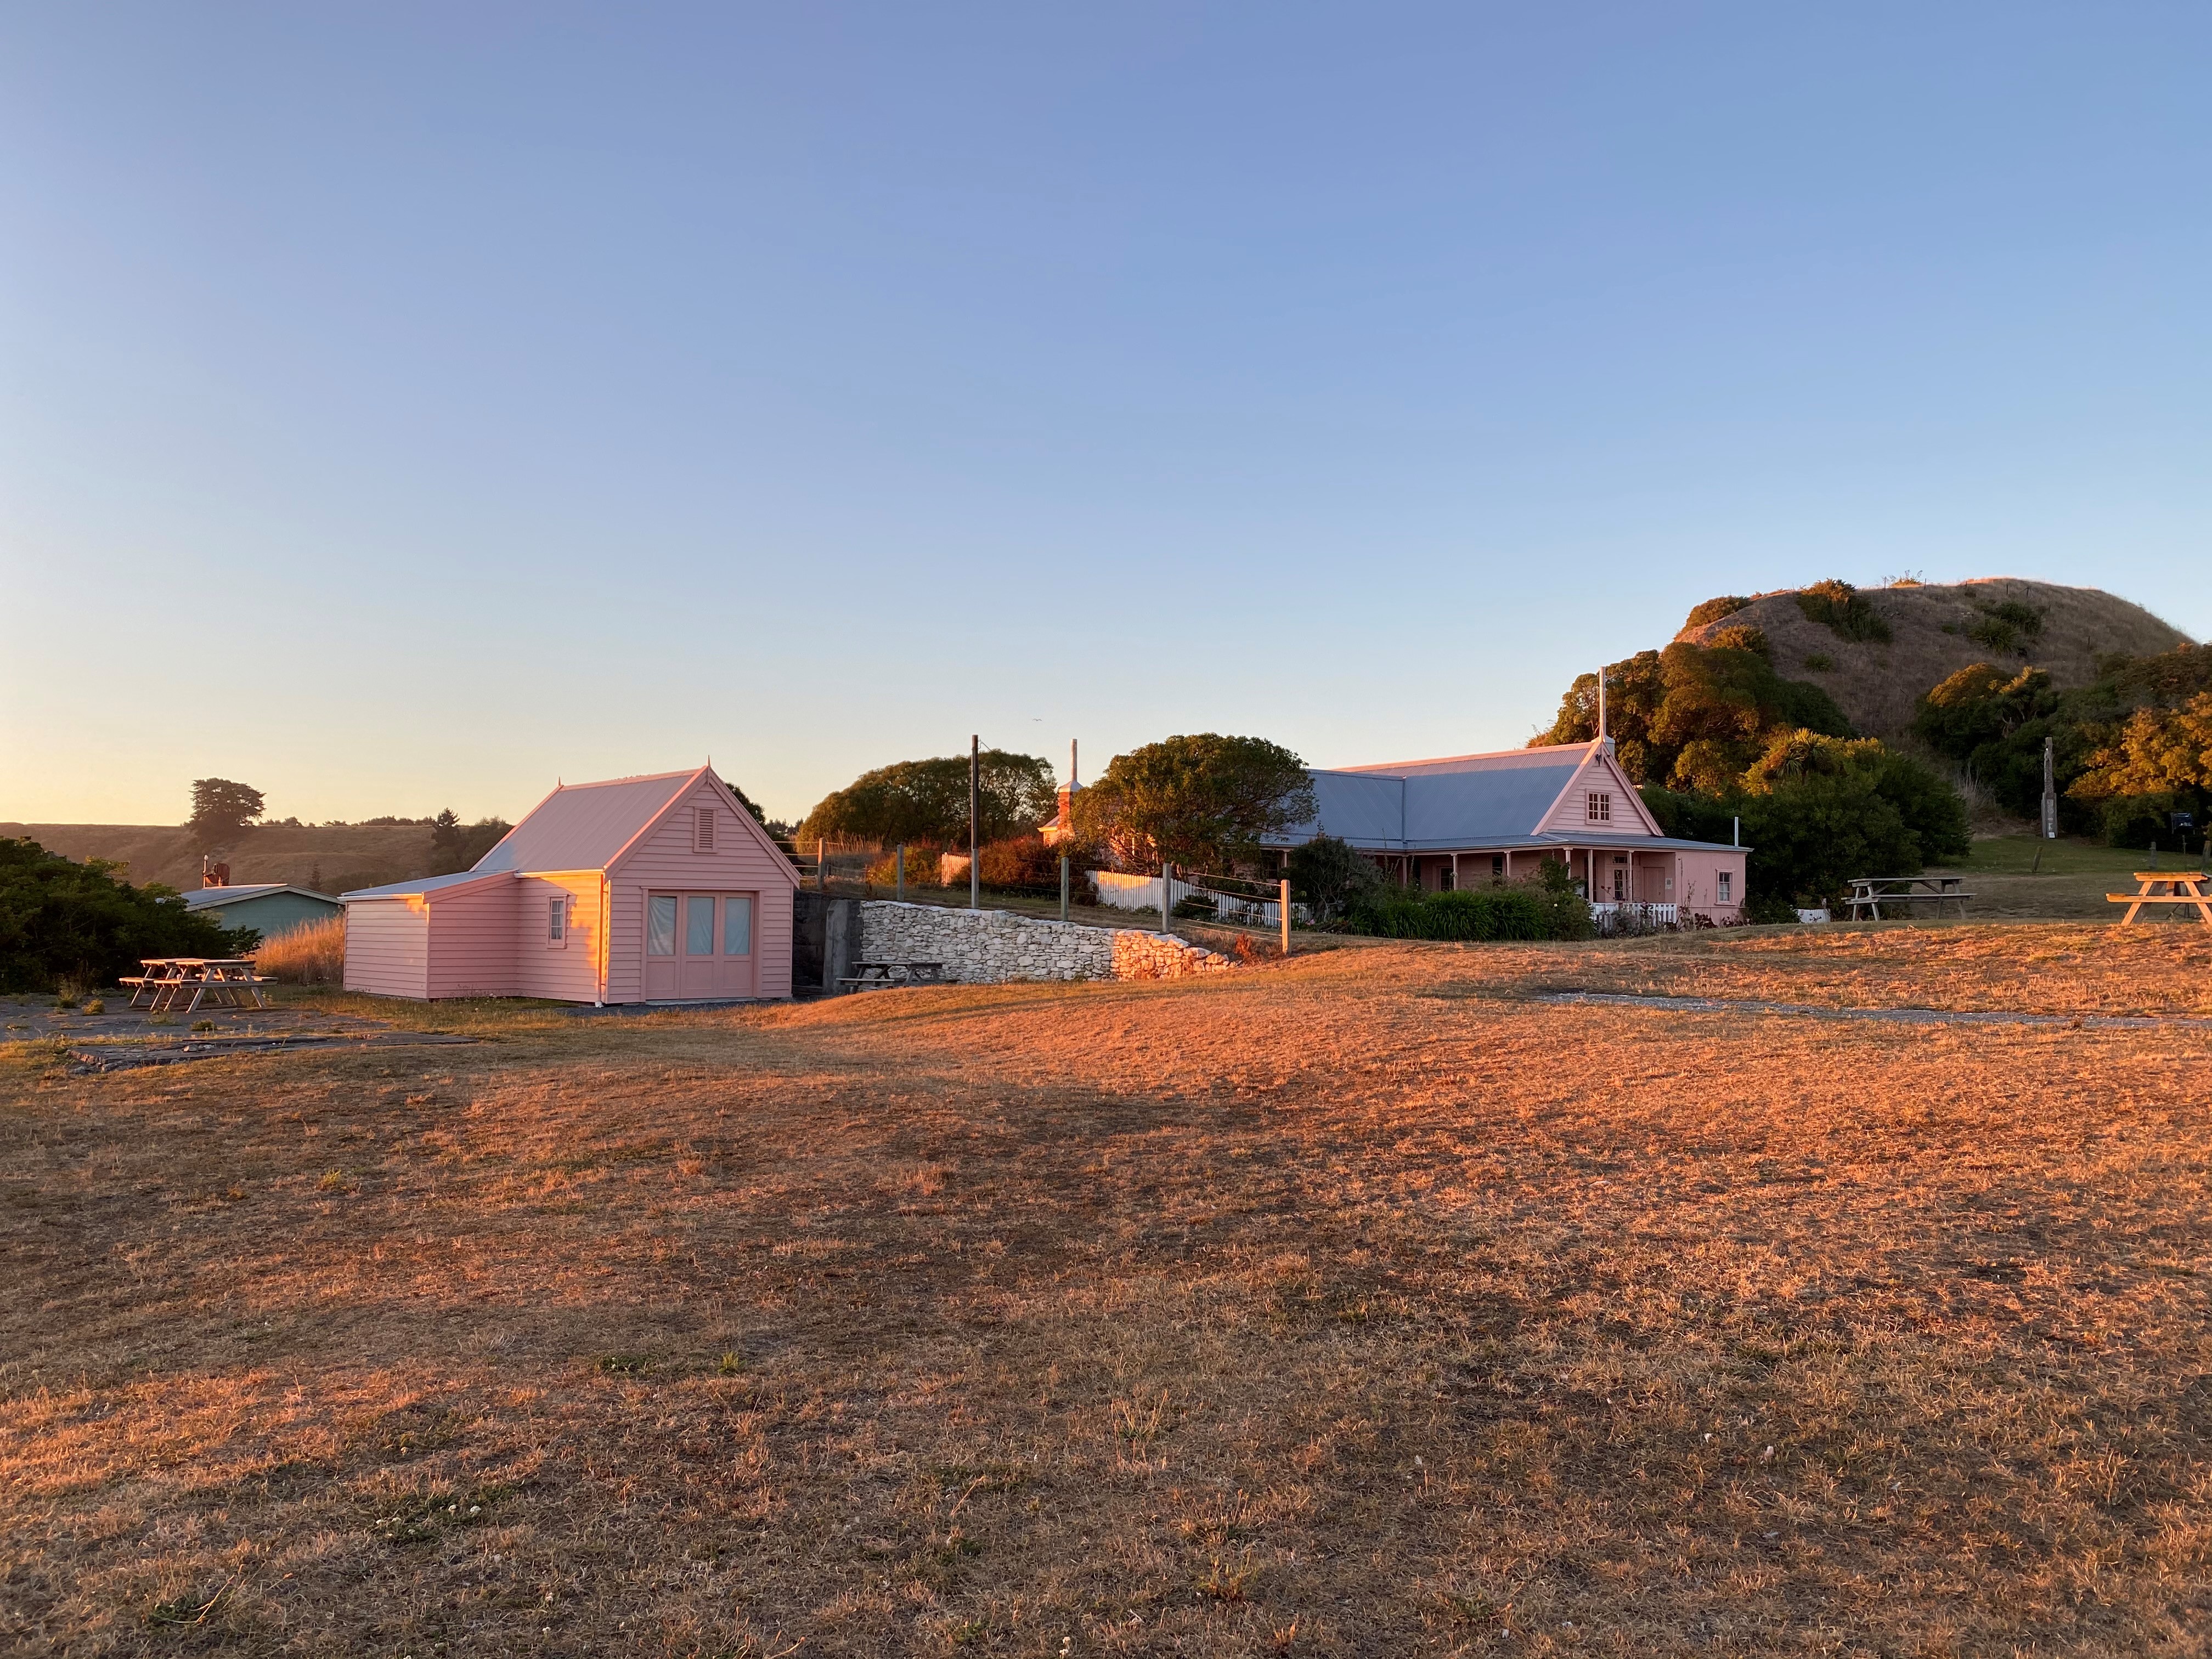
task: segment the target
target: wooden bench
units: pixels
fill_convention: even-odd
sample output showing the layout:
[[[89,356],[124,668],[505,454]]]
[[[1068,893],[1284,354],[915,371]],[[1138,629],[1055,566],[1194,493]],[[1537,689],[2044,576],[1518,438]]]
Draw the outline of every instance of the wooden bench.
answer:
[[[2206,924],[2212,925],[2212,892],[2207,892],[2209,877],[2204,872],[2132,872],[2130,877],[2140,884],[2136,894],[2107,894],[2107,902],[2127,904],[2130,908],[2122,920],[2123,925],[2133,922],[2145,905],[2192,904]],[[2154,890],[2162,886],[2172,890],[2162,894]]]
[[[862,962],[855,964],[855,974],[840,978],[839,984],[848,991],[866,991],[946,982],[943,962]]]
[[[1944,904],[1956,902],[1960,917],[1965,917],[1966,902],[1976,896],[1962,890],[1963,878],[1919,876],[1901,878],[1852,878],[1849,920],[1856,921],[1868,919],[1882,920],[1882,904],[1911,906],[1933,903],[1939,916]]]

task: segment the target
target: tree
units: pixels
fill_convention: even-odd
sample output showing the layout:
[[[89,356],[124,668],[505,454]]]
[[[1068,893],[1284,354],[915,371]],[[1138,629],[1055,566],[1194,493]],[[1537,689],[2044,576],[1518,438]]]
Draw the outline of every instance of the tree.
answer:
[[[1125,866],[1149,868],[1164,860],[1216,871],[1260,854],[1261,840],[1312,818],[1316,810],[1308,771],[1297,755],[1267,739],[1206,733],[1170,738],[1114,757],[1097,782],[1075,796],[1076,828],[1084,839],[1104,845]]]
[[[2082,799],[2102,800],[2113,797],[2212,791],[2212,693],[2202,693],[2176,709],[2139,708],[2127,720],[2116,741],[2092,753],[2088,768],[2069,792]]]
[[[450,807],[431,820],[430,866],[426,873],[437,876],[471,870],[513,827],[497,817],[489,817],[465,826]]]
[[[1929,860],[1965,857],[1970,848],[1965,804],[1948,781],[1924,763],[1873,739],[1842,739],[1801,730],[1778,736],[1744,775],[1740,805],[1752,852],[1747,862],[1747,879],[1754,893],[1813,905],[1837,900],[1855,877],[1917,873]]]
[[[969,757],[960,756],[900,763],[864,773],[854,783],[826,797],[810,811],[795,833],[802,846],[818,838],[848,837],[896,843],[965,846],[969,836]],[[986,842],[1030,833],[1053,817],[1057,790],[1049,763],[1042,758],[988,749],[980,757],[979,839]]]
[[[2112,845],[2147,845],[2170,835],[2168,813],[2188,810],[2203,830],[2212,802],[2212,692],[2203,692],[2173,708],[2142,708],[2136,710],[2105,745],[2089,753],[2087,768],[2068,791],[2074,799],[2100,805],[2106,840]]]
[[[1291,850],[1287,870],[1294,897],[1305,903],[1315,923],[1326,926],[1342,918],[1364,897],[1380,892],[1385,880],[1376,863],[1339,838],[1321,835]]]
[[[1703,646],[1681,641],[1608,665],[1606,673],[1607,726],[1623,768],[1635,782],[1717,793],[1730,787],[1778,734],[1804,729],[1831,737],[1850,737],[1851,726],[1825,690],[1810,683],[1785,680],[1776,673],[1753,629],[1731,629],[1732,643]],[[1579,676],[1566,694],[1553,727],[1532,740],[1532,746],[1589,742],[1597,733],[1598,677]]]
[[[758,823],[766,829],[769,822],[762,808],[750,799],[738,786],[726,780],[726,784],[738,804]]]
[[[216,777],[195,781],[191,786],[192,811],[185,827],[193,832],[202,850],[212,849],[233,839],[264,812],[264,793],[246,785]]]
[[[254,929],[227,929],[210,918],[187,911],[171,889],[154,884],[137,888],[115,878],[119,866],[103,860],[70,861],[27,839],[0,840],[0,992],[50,990],[64,977],[101,986],[135,969],[141,957],[162,956],[240,957],[259,942]]]

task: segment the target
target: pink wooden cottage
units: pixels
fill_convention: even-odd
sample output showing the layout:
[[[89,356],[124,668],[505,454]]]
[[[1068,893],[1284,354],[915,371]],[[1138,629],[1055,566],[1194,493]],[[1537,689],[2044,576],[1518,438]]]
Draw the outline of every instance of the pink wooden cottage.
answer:
[[[1273,842],[1286,848],[1325,834],[1342,840],[1371,857],[1399,882],[1435,891],[1528,876],[1539,859],[1563,860],[1593,903],[1656,906],[1666,921],[1696,915],[1721,925],[1741,919],[1747,848],[1667,837],[1620,766],[1609,738],[1588,743],[1311,772],[1317,815]]]
[[[350,990],[420,1000],[473,996],[524,996],[597,1005],[789,997],[792,994],[792,933],[797,871],[709,766],[695,770],[557,787],[468,872],[348,892],[344,986]]]

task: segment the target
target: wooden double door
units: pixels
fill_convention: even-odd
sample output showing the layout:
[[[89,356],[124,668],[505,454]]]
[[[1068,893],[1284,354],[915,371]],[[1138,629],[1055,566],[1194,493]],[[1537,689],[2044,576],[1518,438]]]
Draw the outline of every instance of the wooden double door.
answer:
[[[757,894],[684,891],[652,891],[647,895],[645,921],[644,992],[648,1001],[714,1000],[751,997],[757,994],[756,936],[758,905]]]

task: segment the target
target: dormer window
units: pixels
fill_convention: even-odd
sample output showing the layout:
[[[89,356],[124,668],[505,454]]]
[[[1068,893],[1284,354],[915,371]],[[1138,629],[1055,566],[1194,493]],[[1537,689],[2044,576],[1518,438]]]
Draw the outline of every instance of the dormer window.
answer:
[[[694,811],[693,849],[695,853],[709,854],[714,851],[714,830],[715,811],[710,807],[696,807]]]
[[[1586,821],[1593,823],[1609,823],[1611,813],[1611,797],[1609,793],[1599,792],[1589,792],[1586,796]]]

